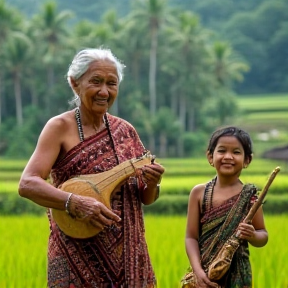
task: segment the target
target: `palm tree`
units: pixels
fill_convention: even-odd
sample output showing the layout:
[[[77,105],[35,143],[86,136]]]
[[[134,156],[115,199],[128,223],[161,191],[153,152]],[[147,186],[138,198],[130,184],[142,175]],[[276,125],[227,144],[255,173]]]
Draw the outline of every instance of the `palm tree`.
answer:
[[[156,101],[157,95],[156,87],[156,83],[157,60],[158,40],[158,36],[161,24],[164,20],[165,7],[166,3],[165,0],[139,0],[134,2],[133,1],[134,7],[131,13],[130,18],[132,22],[139,30],[139,37],[146,37],[147,33],[149,36],[150,47],[149,56],[149,107],[150,117],[155,117],[157,105]],[[152,152],[155,148],[155,141],[153,133],[150,133],[149,138],[149,147]]]
[[[19,27],[21,20],[22,20],[19,13],[15,10],[10,8],[6,5],[4,0],[1,0],[0,3],[0,60],[3,64],[2,56],[3,58],[3,45],[7,38],[10,32],[17,29],[17,27]],[[0,125],[2,121],[2,97],[4,90],[4,85],[2,85],[2,80],[3,76],[2,69],[0,69]]]
[[[139,27],[143,27],[138,30],[142,31],[146,30],[149,34],[150,39],[149,74],[149,87],[150,109],[149,109],[151,116],[154,116],[156,112],[156,96],[157,98],[156,85],[157,57],[158,41],[158,37],[159,31],[161,24],[164,20],[165,7],[166,3],[164,0],[139,0],[135,2],[135,9],[132,13],[132,17],[137,25]],[[144,33],[139,37],[143,37]]]
[[[47,70],[47,80],[48,94],[45,98],[47,102],[46,103],[46,107],[48,114],[50,110],[50,101],[51,97],[54,93],[55,79],[55,70],[57,66],[63,61],[63,56],[67,51],[70,44],[72,48],[72,44],[68,37],[69,35],[67,21],[72,18],[72,12],[65,10],[58,13],[57,10],[57,6],[55,2],[51,1],[46,3],[43,7],[41,13],[37,14],[32,21],[32,27],[34,27],[34,35],[35,39],[45,45],[40,46],[43,51],[41,51],[43,64]]]
[[[3,53],[5,58],[4,65],[8,73],[11,73],[13,81],[15,99],[16,111],[16,117],[18,126],[22,126],[23,122],[22,103],[22,95],[21,80],[25,72],[26,67],[28,67],[30,61],[33,54],[33,46],[31,41],[24,33],[20,32],[14,32],[10,34],[10,35],[4,45]]]
[[[249,66],[243,60],[239,59],[236,54],[228,43],[224,42],[216,41],[210,50],[210,54],[212,58],[212,63],[213,71],[216,81],[217,85],[227,87],[231,87],[234,81],[239,81],[237,82],[243,81],[243,73],[249,71]]]
[[[169,140],[174,141],[181,137],[181,126],[179,122],[173,113],[169,108],[165,107],[161,107],[158,111],[158,112],[152,119],[153,130],[158,134],[159,134],[159,157],[164,158],[168,157],[168,152]]]
[[[215,41],[210,51],[212,72],[214,77],[214,98],[209,105],[213,105],[213,107],[210,107],[209,112],[210,116],[214,115],[214,119],[218,119],[218,125],[224,125],[230,117],[235,117],[238,108],[237,105],[237,100],[232,90],[235,81],[239,82],[243,81],[243,74],[249,70],[249,66],[236,55],[229,43],[217,41]]]
[[[197,129],[195,121],[197,112],[200,108],[202,103],[211,95],[211,91],[210,84],[211,80],[209,68],[207,60],[208,56],[207,49],[207,45],[209,40],[208,36],[211,35],[206,30],[201,27],[198,17],[189,11],[176,14],[176,20],[175,25],[166,31],[169,41],[168,45],[169,49],[166,49],[163,54],[164,59],[170,59],[169,61],[163,62],[162,67],[163,72],[166,73],[171,80],[170,88],[171,98],[170,104],[172,109],[180,119],[183,131],[193,131]]]

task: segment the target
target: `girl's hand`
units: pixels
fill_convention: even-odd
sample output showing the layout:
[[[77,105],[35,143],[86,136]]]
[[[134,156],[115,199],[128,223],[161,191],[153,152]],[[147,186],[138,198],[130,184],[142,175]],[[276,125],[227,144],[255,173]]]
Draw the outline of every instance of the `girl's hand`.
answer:
[[[197,275],[195,272],[196,278],[196,283],[197,288],[218,288],[220,287],[217,283],[210,281],[204,270],[200,270],[202,271],[197,272]]]
[[[243,222],[239,224],[237,234],[240,239],[244,239],[248,241],[254,238],[255,236],[255,229],[253,225],[251,224],[245,223]]]

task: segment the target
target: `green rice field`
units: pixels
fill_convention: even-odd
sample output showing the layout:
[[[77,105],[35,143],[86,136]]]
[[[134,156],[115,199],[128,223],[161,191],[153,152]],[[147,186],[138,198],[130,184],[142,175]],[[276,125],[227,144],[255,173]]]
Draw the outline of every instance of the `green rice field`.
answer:
[[[48,222],[45,216],[41,217],[31,216],[22,216],[14,217],[1,217],[0,222],[0,245],[1,249],[0,266],[0,288],[46,288],[46,252],[48,236]],[[186,219],[182,216],[173,216],[169,217],[148,215],[145,217],[146,227],[146,234],[148,246],[152,262],[158,281],[158,288],[179,288],[180,280],[188,266],[188,262],[185,250],[184,243]],[[267,229],[269,233],[269,242],[265,247],[259,248],[250,247],[252,268],[254,280],[253,288],[284,288],[288,287],[288,268],[287,264],[288,254],[288,247],[285,241],[285,236],[288,232],[288,215],[281,215],[277,216],[266,216],[265,218]]]
[[[285,94],[265,94],[257,96],[258,95],[248,95],[242,96],[238,98],[238,104],[241,110],[248,111],[263,111],[280,110],[288,110],[288,93],[283,93]]]

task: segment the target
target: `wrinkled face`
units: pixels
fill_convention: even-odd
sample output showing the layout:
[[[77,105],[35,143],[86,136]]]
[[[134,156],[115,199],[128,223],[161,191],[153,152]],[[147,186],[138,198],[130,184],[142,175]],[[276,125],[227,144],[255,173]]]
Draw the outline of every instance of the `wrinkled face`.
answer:
[[[81,106],[85,106],[88,111],[99,113],[105,113],[110,106],[112,105],[116,98],[118,93],[119,83],[116,67],[115,67],[114,63],[108,60],[99,60],[91,63],[86,73],[82,75],[79,79],[73,82],[73,87],[76,92],[79,96],[81,101]]]
[[[249,164],[248,160],[245,160],[245,155],[244,150],[242,145],[239,141],[235,136],[223,136],[218,139],[217,144],[213,153],[213,155],[209,154],[207,156],[209,162],[213,164],[218,173],[228,175],[235,175],[240,174],[243,167]]]

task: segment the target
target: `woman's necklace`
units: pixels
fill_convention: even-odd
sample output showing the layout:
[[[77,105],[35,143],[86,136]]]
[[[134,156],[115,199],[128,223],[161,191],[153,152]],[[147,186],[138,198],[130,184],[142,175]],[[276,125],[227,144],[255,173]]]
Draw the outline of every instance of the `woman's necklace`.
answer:
[[[84,135],[81,121],[80,114],[80,110],[78,106],[75,110],[75,116],[77,124],[79,135],[80,141],[83,142],[84,140]]]
[[[80,111],[79,107],[78,106],[75,110],[75,116],[76,120],[79,133],[79,136],[82,143],[84,139],[84,134],[82,125]],[[97,126],[93,124],[93,129],[94,129],[96,133],[102,131],[100,130],[104,129],[101,123],[98,129]],[[104,126],[106,126],[105,123],[104,117],[103,115],[103,120]]]
[[[111,140],[112,148],[114,152],[116,160],[118,165],[120,164],[119,158],[116,150],[116,146],[114,140],[114,139],[112,136],[111,130],[110,123],[107,116],[107,113],[105,113],[103,118],[105,127],[107,128],[110,140]],[[77,124],[79,135],[80,141],[83,142],[84,140],[84,134],[82,125],[81,121],[80,110],[78,106],[75,110],[75,116]],[[94,130],[95,129],[97,133],[97,131],[94,126]]]

